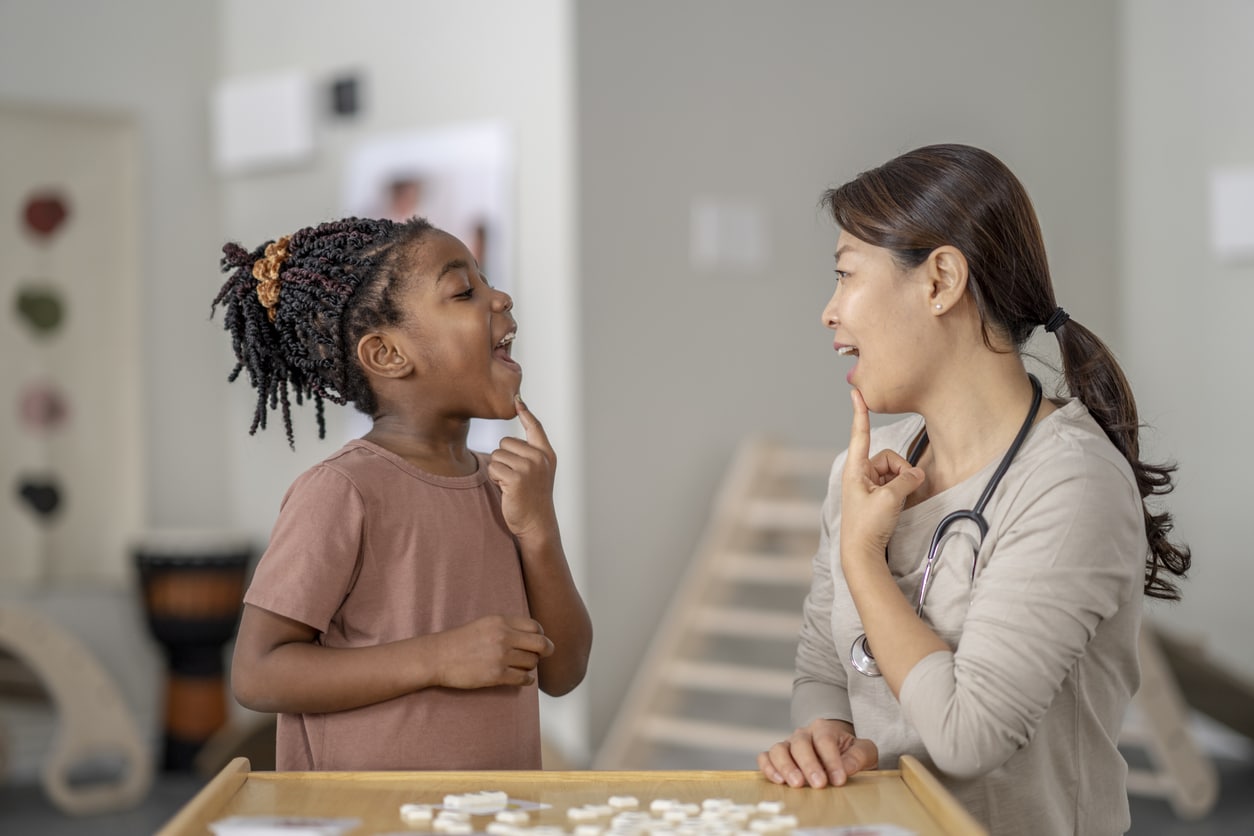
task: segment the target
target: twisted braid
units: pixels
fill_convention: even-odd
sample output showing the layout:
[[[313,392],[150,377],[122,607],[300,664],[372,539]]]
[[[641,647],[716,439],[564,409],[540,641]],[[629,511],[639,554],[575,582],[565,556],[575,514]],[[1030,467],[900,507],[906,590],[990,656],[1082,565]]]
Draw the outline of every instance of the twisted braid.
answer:
[[[263,288],[268,307],[259,296],[253,265],[266,257],[270,241],[249,252],[233,242],[224,245],[221,266],[228,277],[211,304],[211,318],[221,304],[224,309],[223,326],[230,334],[236,363],[227,380],[233,383],[245,369],[258,396],[249,434],[266,427],[269,410],[280,410],[289,444],[295,449],[290,407],[293,394],[298,406],[307,398],[314,400],[319,437],[325,437],[324,401],[351,403],[369,416],[377,412],[377,400],[356,358],[356,343],[368,330],[401,322],[402,312],[394,299],[403,282],[406,250],[434,227],[419,217],[400,223],[384,220],[349,218],[302,229],[289,237],[286,255],[274,270],[278,282]],[[278,303],[272,300],[277,287]]]

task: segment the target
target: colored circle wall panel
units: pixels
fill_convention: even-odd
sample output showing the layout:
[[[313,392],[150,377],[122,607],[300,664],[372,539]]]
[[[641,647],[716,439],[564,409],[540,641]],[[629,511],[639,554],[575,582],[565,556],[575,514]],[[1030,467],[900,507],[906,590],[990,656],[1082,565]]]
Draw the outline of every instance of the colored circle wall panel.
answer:
[[[19,407],[20,417],[24,426],[30,431],[45,434],[52,432],[64,426],[69,416],[69,407],[66,398],[55,385],[46,383],[35,383],[26,385],[22,392]]]
[[[0,143],[6,161],[0,187],[0,345],[5,361],[0,380],[0,529],[6,549],[0,565],[0,586],[8,589],[133,580],[128,542],[142,526],[145,514],[142,367],[141,241],[146,228],[138,208],[139,129],[129,114],[0,105]]]
[[[46,520],[56,513],[62,504],[63,492],[56,478],[48,476],[28,476],[19,480],[17,487],[17,493],[27,508],[40,518]]]
[[[15,309],[17,317],[37,334],[42,335],[53,333],[61,326],[65,318],[65,305],[59,291],[47,284],[31,284],[19,289],[15,302]]]
[[[23,219],[26,230],[38,239],[47,239],[53,236],[69,218],[70,212],[67,200],[59,191],[47,190],[34,193],[26,200],[23,213]]]

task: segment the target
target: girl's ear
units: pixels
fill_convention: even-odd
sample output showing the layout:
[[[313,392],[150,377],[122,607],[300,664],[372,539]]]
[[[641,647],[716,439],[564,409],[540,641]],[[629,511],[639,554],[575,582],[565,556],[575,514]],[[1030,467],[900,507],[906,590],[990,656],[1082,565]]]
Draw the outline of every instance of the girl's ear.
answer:
[[[368,374],[388,378],[398,378],[404,376],[413,370],[413,365],[389,335],[383,332],[373,332],[362,336],[357,345],[357,358],[364,371]]]
[[[943,245],[934,249],[927,259],[928,302],[933,314],[938,315],[943,314],[958,304],[966,290],[969,274],[968,262],[961,251],[951,245]]]

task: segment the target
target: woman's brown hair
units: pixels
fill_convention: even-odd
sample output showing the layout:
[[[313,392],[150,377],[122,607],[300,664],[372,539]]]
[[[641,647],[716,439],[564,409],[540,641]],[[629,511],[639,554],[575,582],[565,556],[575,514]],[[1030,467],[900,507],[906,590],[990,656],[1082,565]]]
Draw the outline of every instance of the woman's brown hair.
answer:
[[[1139,421],[1133,393],[1111,350],[1092,332],[1071,318],[1055,315],[1058,310],[1038,221],[1027,192],[1012,172],[992,154],[968,145],[933,145],[908,152],[824,194],[822,202],[842,229],[860,240],[891,251],[899,264],[907,269],[920,265],[937,246],[951,245],[962,251],[969,264],[969,288],[979,310],[985,344],[994,349],[993,333],[1003,336],[1021,351],[1036,327],[1054,320],[1066,384],[1072,395],[1078,398],[1129,462],[1142,498],[1145,528],[1149,545],[1144,588],[1147,596],[1177,601],[1181,595],[1174,581],[1162,572],[1183,577],[1192,563],[1189,548],[1171,542],[1172,519],[1169,512],[1152,513],[1145,499],[1172,491],[1173,464],[1150,464],[1139,460]]]

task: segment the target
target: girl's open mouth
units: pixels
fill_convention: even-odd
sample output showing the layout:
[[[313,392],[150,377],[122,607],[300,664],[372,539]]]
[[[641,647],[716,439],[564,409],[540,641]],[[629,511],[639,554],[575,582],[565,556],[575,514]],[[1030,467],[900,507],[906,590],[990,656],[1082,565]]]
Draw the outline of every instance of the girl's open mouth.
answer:
[[[516,333],[515,331],[510,331],[495,345],[493,352],[493,356],[498,360],[512,367],[520,369],[520,365],[511,357],[512,346]]]

